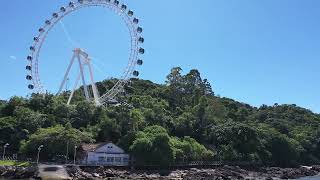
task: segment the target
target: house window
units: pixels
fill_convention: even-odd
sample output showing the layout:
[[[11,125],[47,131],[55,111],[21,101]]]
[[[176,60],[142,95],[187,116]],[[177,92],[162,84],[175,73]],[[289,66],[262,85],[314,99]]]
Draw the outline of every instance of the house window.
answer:
[[[107,157],[107,162],[112,162],[110,163],[114,162],[114,157]]]
[[[121,158],[119,157],[115,157],[115,162],[119,162],[117,163],[121,162]]]
[[[126,157],[124,157],[123,160],[123,162],[128,162],[129,159]]]
[[[105,161],[105,157],[98,157],[98,161],[100,162],[104,162]]]

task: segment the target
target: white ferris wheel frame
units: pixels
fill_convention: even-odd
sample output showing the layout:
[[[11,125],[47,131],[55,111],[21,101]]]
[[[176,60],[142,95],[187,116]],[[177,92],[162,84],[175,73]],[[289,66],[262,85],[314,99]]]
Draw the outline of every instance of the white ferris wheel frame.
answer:
[[[98,101],[98,104],[102,105],[106,104],[109,100],[114,100],[117,94],[123,90],[124,85],[128,83],[128,82],[132,76],[138,76],[139,72],[135,70],[136,65],[142,65],[143,61],[139,58],[139,54],[144,54],[144,49],[140,45],[145,41],[141,34],[143,30],[138,24],[139,20],[133,16],[133,11],[128,9],[126,5],[121,3],[117,0],[79,0],[76,2],[71,2],[65,7],[61,7],[59,11],[54,13],[51,18],[45,21],[45,25],[39,28],[39,34],[33,39],[34,41],[30,48],[31,54],[27,58],[29,64],[25,67],[29,72],[25,79],[32,81],[28,86],[29,89],[33,89],[37,93],[45,93],[46,91],[40,80],[39,71],[39,57],[43,43],[44,43],[48,34],[53,27],[62,19],[69,14],[78,10],[82,8],[89,7],[103,7],[111,10],[121,17],[125,23],[129,31],[130,35],[131,46],[129,60],[127,65],[122,75],[112,88],[95,100]]]

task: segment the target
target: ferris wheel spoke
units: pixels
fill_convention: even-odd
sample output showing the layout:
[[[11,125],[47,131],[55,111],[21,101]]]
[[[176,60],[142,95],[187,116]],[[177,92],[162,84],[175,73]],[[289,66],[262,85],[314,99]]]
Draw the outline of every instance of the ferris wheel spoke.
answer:
[[[78,47],[80,47],[79,43],[78,43],[75,41],[74,41],[69,32],[65,26],[62,20],[60,21],[59,22],[66,38],[69,44],[72,45],[73,48]]]

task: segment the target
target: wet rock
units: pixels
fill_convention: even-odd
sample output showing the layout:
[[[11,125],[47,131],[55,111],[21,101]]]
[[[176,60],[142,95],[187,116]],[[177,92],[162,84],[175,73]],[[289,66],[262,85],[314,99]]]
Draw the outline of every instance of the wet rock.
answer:
[[[97,173],[93,173],[92,176],[95,177],[99,177],[101,176]]]
[[[6,166],[6,167],[5,171],[1,174],[1,176],[6,177],[14,177],[15,173],[15,171],[16,167],[12,166]]]
[[[6,167],[4,166],[0,166],[0,175],[6,171]]]
[[[251,180],[255,179],[259,180],[292,179],[307,176],[312,176],[318,174],[320,171],[320,166],[293,168],[280,168],[276,167],[264,168],[256,168],[253,170],[244,169],[238,166],[225,166],[209,169],[192,168],[188,169],[180,169],[171,171],[167,170],[156,170],[152,171],[134,170],[123,170],[105,167],[90,167],[80,168],[76,166],[67,167],[68,174],[75,180],[98,179],[132,179],[149,180],[153,179],[158,180],[199,180],[197,179],[206,180]],[[0,175],[3,176],[13,178],[29,178],[35,175],[36,169],[35,167],[24,168],[22,167],[0,167]]]
[[[320,165],[313,165],[315,166],[311,166],[311,170],[313,170],[319,173],[320,173]]]
[[[313,176],[318,174],[317,172],[311,169],[306,168],[302,167],[300,168],[287,168],[282,170],[282,174],[280,176],[281,179],[294,179],[307,176]]]

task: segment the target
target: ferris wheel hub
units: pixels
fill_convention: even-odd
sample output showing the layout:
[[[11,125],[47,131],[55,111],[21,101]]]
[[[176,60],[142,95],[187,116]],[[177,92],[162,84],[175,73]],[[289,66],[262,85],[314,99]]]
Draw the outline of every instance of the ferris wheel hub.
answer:
[[[91,60],[87,52],[86,53],[83,49],[79,48],[76,48],[72,51],[78,55],[84,57],[82,58],[81,59],[81,60],[83,64],[87,64],[90,63]]]
[[[79,54],[85,57],[86,58],[90,57],[89,56],[88,53],[86,53],[83,49],[79,48],[76,48],[72,51]]]

